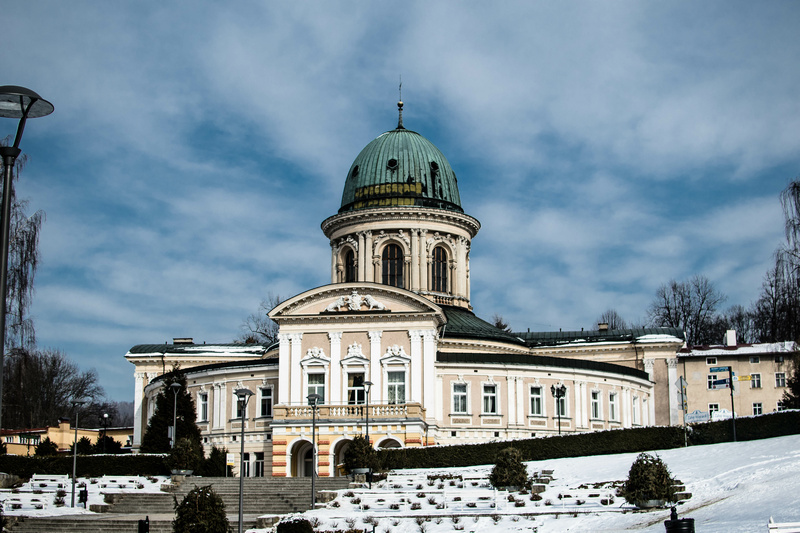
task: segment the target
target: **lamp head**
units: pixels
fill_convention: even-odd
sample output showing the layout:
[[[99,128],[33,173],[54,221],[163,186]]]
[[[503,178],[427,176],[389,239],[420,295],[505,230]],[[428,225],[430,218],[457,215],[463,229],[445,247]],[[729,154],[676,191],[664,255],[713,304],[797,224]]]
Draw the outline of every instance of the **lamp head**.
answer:
[[[364,384],[367,394],[370,390],[372,385],[373,385],[373,382],[369,381],[365,381]]]
[[[323,398],[318,394],[314,393],[307,396],[308,404],[312,406],[316,406],[321,398]]]
[[[236,390],[235,389],[234,393],[240,401],[246,402],[254,393],[250,390],[246,388],[241,388]]]
[[[38,94],[31,90],[20,86],[7,85],[5,86],[0,86],[0,117],[13,118],[23,118],[26,108],[30,107],[27,114],[27,118],[37,118],[51,114],[54,110],[54,106],[49,102],[41,98]]]
[[[181,384],[176,382],[171,384],[170,387],[173,391],[173,393],[177,394],[177,392],[179,392],[182,387],[182,385]]]

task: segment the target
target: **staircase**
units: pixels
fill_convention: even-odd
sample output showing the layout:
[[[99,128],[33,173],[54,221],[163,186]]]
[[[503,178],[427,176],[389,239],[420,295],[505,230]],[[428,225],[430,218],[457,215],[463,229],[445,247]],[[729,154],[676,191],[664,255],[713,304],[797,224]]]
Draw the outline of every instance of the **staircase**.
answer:
[[[175,492],[159,494],[129,493],[119,496],[107,513],[47,518],[30,517],[21,519],[7,530],[13,533],[43,533],[66,532],[105,533],[138,533],[138,519],[150,518],[150,533],[171,533],[174,514],[174,497],[179,502],[196,486],[212,485],[213,489],[224,501],[231,532],[236,532],[238,525],[239,478],[190,478],[185,480]],[[245,528],[256,528],[256,517],[267,514],[279,515],[308,510],[311,506],[311,478],[245,478],[243,490],[243,511]],[[317,491],[346,489],[349,485],[349,479],[341,478],[316,478],[315,487]]]

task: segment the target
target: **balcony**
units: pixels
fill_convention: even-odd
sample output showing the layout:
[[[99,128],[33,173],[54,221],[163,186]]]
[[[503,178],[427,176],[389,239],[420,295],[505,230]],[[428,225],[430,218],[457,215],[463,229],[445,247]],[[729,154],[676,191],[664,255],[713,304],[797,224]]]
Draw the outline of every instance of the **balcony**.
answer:
[[[425,415],[425,409],[418,403],[410,403],[406,404],[369,404],[369,420],[390,420],[423,419]],[[357,405],[346,404],[342,405],[317,405],[317,419],[328,421],[357,422],[366,418],[367,405]],[[312,407],[306,404],[275,405],[273,423],[280,421],[288,422],[312,420]]]

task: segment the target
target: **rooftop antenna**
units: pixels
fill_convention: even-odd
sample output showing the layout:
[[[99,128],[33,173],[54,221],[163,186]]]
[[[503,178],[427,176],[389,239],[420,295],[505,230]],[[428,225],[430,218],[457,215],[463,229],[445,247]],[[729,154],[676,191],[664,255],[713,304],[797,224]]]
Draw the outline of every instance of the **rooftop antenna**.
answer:
[[[399,97],[398,106],[399,114],[398,125],[397,129],[404,129],[403,122],[402,113],[403,109],[402,94],[402,77],[400,74],[399,93]]]

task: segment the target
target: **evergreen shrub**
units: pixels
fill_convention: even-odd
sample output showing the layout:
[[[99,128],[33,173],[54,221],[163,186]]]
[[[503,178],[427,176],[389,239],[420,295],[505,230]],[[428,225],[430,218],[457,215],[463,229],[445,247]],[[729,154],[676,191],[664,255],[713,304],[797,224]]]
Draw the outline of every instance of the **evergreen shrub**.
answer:
[[[175,498],[176,517],[173,521],[173,532],[178,533],[190,532],[195,533],[228,533],[229,524],[225,510],[225,505],[221,497],[215,493],[210,485],[201,487],[194,487],[179,504]]]
[[[276,526],[276,533],[313,533],[314,531],[313,527],[310,521],[300,516],[290,516],[281,520]]]
[[[628,478],[619,490],[618,495],[624,497],[627,502],[638,506],[644,502],[655,500],[660,500],[666,502],[676,502],[676,490],[675,481],[672,477],[667,466],[660,457],[641,452],[630,468]]]
[[[509,447],[500,451],[497,457],[496,461],[489,478],[490,483],[496,488],[505,487],[524,487],[527,483],[528,479],[526,466],[522,463],[521,454],[516,448]]]

